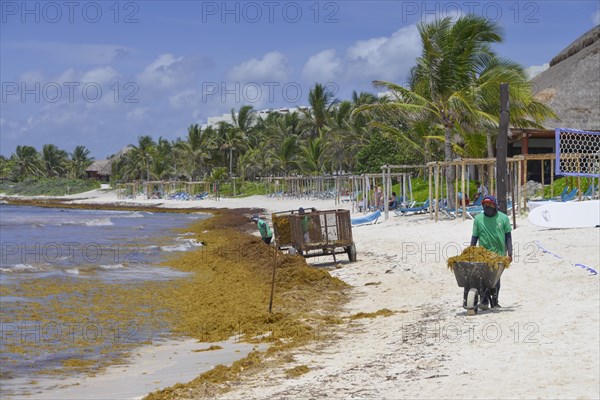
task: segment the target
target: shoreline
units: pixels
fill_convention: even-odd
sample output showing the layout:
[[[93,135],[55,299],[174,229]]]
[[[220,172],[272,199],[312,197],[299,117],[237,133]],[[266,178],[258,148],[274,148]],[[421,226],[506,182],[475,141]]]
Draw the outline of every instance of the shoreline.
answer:
[[[60,399],[64,400],[95,399],[106,399],[109,392],[109,398],[130,399],[141,399],[151,392],[182,382],[189,381],[218,365],[228,365],[244,357],[258,346],[252,344],[233,342],[202,343],[194,339],[175,338],[159,341],[150,345],[143,345],[134,349],[124,363],[114,364],[91,376],[78,376],[63,378],[46,378],[36,379],[37,383],[30,388],[27,395],[5,396],[17,400],[43,400]],[[207,351],[208,345],[219,345],[222,349]],[[26,386],[28,380],[23,378],[22,382],[14,382],[14,385]]]
[[[119,204],[103,204],[99,206],[87,203],[83,204],[70,204],[68,199],[46,199],[30,198],[8,199],[4,198],[4,200],[10,200],[6,203],[13,205],[32,206],[39,206],[65,208],[79,208],[128,210],[166,212],[174,211],[175,212],[208,212],[212,214],[214,219],[218,215],[222,220],[224,215],[230,215],[235,216],[239,219],[238,215],[252,213],[256,212],[256,209],[239,209],[234,212],[221,209],[202,209],[194,207],[182,208],[168,208],[164,207],[160,208],[156,207],[156,204],[152,206],[145,204],[128,204],[127,207],[123,207]],[[77,387],[65,388],[65,397],[69,398],[88,397],[88,393],[84,387],[83,382],[95,381],[95,378],[85,378],[82,380],[79,378],[67,379]],[[97,371],[97,377],[101,381],[108,380],[116,385],[114,388],[114,393],[122,393],[118,386],[125,381],[111,380],[106,377],[114,374],[115,368],[109,366],[106,371]],[[173,385],[178,382],[166,381],[163,385],[150,387],[146,384],[144,395],[151,391],[155,391]],[[176,256],[178,262],[191,266],[195,263],[189,264],[183,259],[187,258],[189,259],[193,258],[192,252],[186,252],[186,254]],[[198,222],[192,222],[190,226],[180,228],[184,231],[188,232],[193,231],[197,234],[203,229],[198,229]],[[138,347],[127,353],[132,354],[140,352],[149,351],[153,349],[154,345]],[[197,369],[196,371],[182,380],[184,382],[191,381],[207,369]],[[176,328],[168,337],[181,338],[190,337],[184,332],[177,332]],[[249,235],[252,246],[258,246],[262,249],[264,245],[260,240],[254,238],[254,235]],[[206,340],[215,336],[209,331],[203,335],[201,330],[201,335],[206,337],[202,342],[214,342],[214,340]],[[168,263],[173,268],[184,271],[192,272],[189,267],[182,268],[178,266],[171,265],[172,258]],[[235,229],[237,231],[241,229],[240,235],[248,236],[247,232],[245,232],[247,228],[241,226]],[[256,345],[255,341],[249,341],[244,346],[248,349]],[[230,364],[241,357],[229,358],[225,364]],[[48,382],[48,379],[41,378],[35,382]],[[214,255],[206,254],[202,256],[209,259]],[[124,372],[132,379],[136,378],[128,372]],[[249,326],[250,332],[242,332],[242,334],[251,333],[253,328]],[[243,223],[249,223],[246,218],[242,218]],[[41,394],[38,398],[45,398],[47,395]],[[186,360],[179,360],[179,363],[185,364]],[[225,331],[221,332],[215,332],[219,335],[223,335]],[[214,229],[219,230],[217,227],[207,228],[210,230]],[[206,229],[201,232],[204,234],[208,232]],[[265,246],[269,251],[274,249]],[[90,387],[98,387],[92,383]],[[236,222],[234,226],[240,225]],[[195,278],[198,278],[196,271]],[[213,367],[217,364],[213,363]],[[207,219],[202,222],[207,222]],[[209,239],[212,236],[208,235]],[[222,365],[222,362],[217,363]],[[183,367],[180,364],[179,368]],[[191,227],[196,226],[195,229]],[[82,382],[80,386],[79,382]]]
[[[342,398],[355,397],[385,399],[410,398],[474,398],[489,397],[532,398],[574,398],[591,399],[600,397],[597,377],[600,373],[600,293],[599,278],[579,266],[584,264],[599,271],[600,255],[598,244],[600,231],[596,228],[551,230],[533,226],[522,215],[517,218],[517,228],[513,233],[516,260],[503,275],[500,301],[502,308],[467,318],[461,306],[462,293],[444,260],[463,248],[470,237],[472,221],[441,220],[436,225],[427,215],[393,217],[376,225],[353,228],[359,261],[329,271],[331,275],[351,285],[349,302],[344,306],[341,323],[335,327],[336,337],[308,343],[291,351],[283,364],[267,365],[263,369],[244,371],[235,380],[233,390],[219,396],[224,399],[303,398]],[[333,201],[280,200],[263,196],[254,196],[242,202],[232,199],[197,203],[235,208],[242,203],[248,208],[259,204],[269,211],[280,211],[308,205],[323,209],[344,208],[348,205],[335,206]],[[191,387],[176,393],[178,398],[199,398],[216,396]],[[386,308],[395,312],[391,315],[372,318],[350,319],[358,313],[373,313]],[[295,368],[303,370],[299,376],[291,377],[285,372]],[[493,389],[489,383],[493,377],[502,377]]]

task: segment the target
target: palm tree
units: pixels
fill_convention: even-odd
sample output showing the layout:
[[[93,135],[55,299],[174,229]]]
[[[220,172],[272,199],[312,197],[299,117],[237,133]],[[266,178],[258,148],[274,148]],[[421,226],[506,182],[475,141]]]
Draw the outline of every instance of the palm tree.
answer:
[[[85,171],[88,166],[92,163],[93,159],[89,157],[90,151],[84,146],[79,145],[75,147],[74,151],[70,154],[69,167],[69,174],[71,178],[83,178],[85,175]]]
[[[161,179],[167,179],[172,176],[176,176],[176,171],[174,166],[173,149],[173,144],[169,140],[159,137],[154,154],[154,161],[152,165],[153,169],[153,175]]]
[[[42,165],[40,155],[34,147],[24,145],[26,146],[17,146],[15,151],[12,155],[10,159],[14,162],[15,166],[14,172],[16,176],[15,177],[17,181],[21,181],[31,176],[38,176],[42,174]]]
[[[47,177],[58,177],[65,173],[67,163],[68,155],[66,151],[60,149],[56,146],[52,144],[44,144],[42,151],[42,158],[43,166],[45,173]]]
[[[301,146],[300,153],[304,172],[311,174],[318,174],[323,173],[326,159],[325,157],[326,149],[324,137],[320,136],[315,138],[309,138],[305,144]]]
[[[444,160],[449,161],[453,159],[462,125],[471,126],[489,124],[498,125],[497,111],[489,108],[491,88],[498,87],[507,77],[516,76],[509,65],[504,65],[501,69],[494,53],[491,49],[492,44],[502,42],[500,26],[490,21],[473,15],[468,15],[453,21],[449,18],[441,19],[429,24],[422,23],[418,27],[423,47],[422,54],[417,60],[417,64],[411,72],[410,89],[389,82],[379,81],[373,82],[378,86],[386,88],[391,94],[391,101],[384,104],[367,105],[359,107],[357,112],[373,110],[383,114],[401,114],[409,124],[424,121],[434,127],[439,126],[443,130]],[[454,199],[453,191],[454,169],[448,167],[446,174],[448,203],[452,208]]]
[[[331,112],[327,122],[326,128],[324,131],[327,141],[327,145],[329,152],[329,158],[332,162],[332,171],[337,169],[340,174],[351,163],[347,162],[347,156],[351,154],[351,150],[360,140],[352,120],[352,116],[353,104],[349,101],[341,101]]]
[[[151,166],[154,162],[156,144],[150,136],[147,135],[138,137],[138,144],[136,145],[130,144],[131,150],[126,153],[122,158],[123,162],[122,171],[123,178],[130,180],[137,179],[143,179],[144,175],[148,182],[151,178],[150,171],[154,169]]]
[[[292,168],[296,167],[296,158],[298,153],[297,136],[288,135],[270,152],[271,158],[272,156],[274,162],[284,174],[286,176],[289,174]]]
[[[241,107],[237,113],[236,113],[234,109],[231,109],[231,113],[233,129],[237,130],[240,134],[244,141],[245,141],[252,147],[258,146],[258,138],[253,135],[253,131],[256,124],[256,115],[254,111],[252,106],[246,105]]]
[[[175,148],[181,152],[181,161],[182,169],[191,181],[192,180],[199,178],[204,174],[206,161],[211,158],[210,149],[210,145],[214,135],[213,128],[209,126],[205,130],[197,124],[193,124],[188,127],[188,134],[185,141],[179,141],[175,144]]]
[[[229,152],[229,175],[233,177],[233,154],[234,150],[242,150],[245,146],[245,142],[242,131],[234,127],[230,124],[223,122],[219,122],[217,130],[217,134],[220,145],[220,149]]]
[[[308,101],[310,106],[310,110],[304,110],[305,119],[308,126],[308,136],[314,138],[320,135],[332,108],[337,102],[332,91],[327,89],[322,84],[318,83],[309,91]]]

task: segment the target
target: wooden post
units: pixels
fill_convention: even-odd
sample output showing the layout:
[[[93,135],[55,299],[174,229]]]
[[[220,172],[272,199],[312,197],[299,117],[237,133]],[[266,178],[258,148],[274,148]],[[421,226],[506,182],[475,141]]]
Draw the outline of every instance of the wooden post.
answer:
[[[459,206],[458,199],[458,179],[459,175],[458,170],[458,164],[453,167],[454,168],[455,182],[451,184],[453,184],[453,191],[455,195],[454,204],[454,209],[455,217],[458,218],[458,210]]]
[[[275,286],[276,271],[278,246],[276,244],[274,251],[274,259],[272,273],[272,282],[270,295],[269,306],[269,314],[273,313],[272,312],[273,301]],[[276,243],[278,243],[278,240],[276,240]]]
[[[511,163],[511,168],[509,168],[509,183],[511,187],[512,209],[513,225],[513,229],[516,229],[516,212],[515,207],[516,209],[515,196],[515,182],[516,178],[515,167],[514,163]]]
[[[438,222],[438,215],[439,201],[438,197],[439,193],[439,176],[438,178],[439,172],[439,165],[436,161],[434,172],[435,171],[434,179],[435,185],[435,205],[434,203],[435,211],[435,222]]]
[[[544,165],[544,161],[545,160],[541,159],[541,174],[542,192],[542,198],[544,197],[545,189],[545,182]]]
[[[429,209],[430,219],[433,219],[433,199],[432,194],[433,196],[432,189],[432,177],[433,169],[430,165],[428,168],[429,174],[428,178],[429,188],[429,199],[430,205]]]
[[[554,160],[552,159],[550,159],[550,163],[551,169],[550,167],[551,181],[551,193],[550,198],[554,197]]]
[[[527,173],[528,173],[527,169],[527,165],[528,161],[526,157],[523,162],[523,168],[524,172],[523,177],[524,175],[523,190],[523,210],[526,211],[527,207],[527,186],[526,188],[527,182]]]
[[[496,145],[496,178],[498,206],[499,210],[506,214],[507,212],[507,200],[506,196],[507,180],[507,139],[510,120],[509,107],[509,85],[505,83],[500,85],[500,111],[499,132]]]
[[[578,201],[582,201],[581,181],[581,177],[579,174],[577,177]],[[578,154],[576,157],[577,168],[577,172],[580,173],[580,158]]]
[[[387,174],[389,174],[389,169],[386,165],[382,167],[383,192],[384,210],[385,220],[387,220],[389,216],[389,204],[387,200],[389,197],[389,192],[388,194],[389,188],[388,183]]]
[[[465,183],[465,165],[464,161],[462,162],[461,163],[461,182],[462,202],[462,220],[465,221],[466,217],[466,204]]]

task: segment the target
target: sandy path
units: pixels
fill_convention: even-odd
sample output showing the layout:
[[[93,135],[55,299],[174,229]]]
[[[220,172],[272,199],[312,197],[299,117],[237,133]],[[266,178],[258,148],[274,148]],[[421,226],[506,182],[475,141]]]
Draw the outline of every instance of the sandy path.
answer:
[[[301,350],[295,355],[296,365],[308,365],[312,371],[296,379],[285,379],[281,371],[268,371],[246,387],[227,394],[227,399],[264,398],[362,398],[377,399],[424,398],[598,398],[600,309],[599,278],[572,263],[581,263],[598,270],[600,234],[599,229],[544,230],[531,225],[523,218],[513,235],[519,251],[513,264],[503,277],[500,299],[503,309],[484,312],[468,318],[461,306],[462,290],[457,287],[454,276],[445,266],[445,257],[453,255],[470,238],[471,222],[443,221],[436,225],[423,217],[416,216],[409,218],[394,218],[380,225],[355,228],[354,233],[360,261],[331,272],[356,287],[356,294],[347,309],[348,314],[373,311],[383,308],[408,311],[385,318],[363,319],[346,326],[342,337],[326,346],[316,345]],[[559,259],[540,250],[535,241],[563,258]]]

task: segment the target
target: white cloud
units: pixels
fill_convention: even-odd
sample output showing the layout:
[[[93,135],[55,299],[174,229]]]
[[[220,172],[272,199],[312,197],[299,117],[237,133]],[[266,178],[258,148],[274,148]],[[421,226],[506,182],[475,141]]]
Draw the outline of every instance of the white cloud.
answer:
[[[592,16],[592,21],[594,24],[595,25],[600,25],[600,8],[594,12]]]
[[[195,108],[199,105],[201,96],[198,90],[192,89],[187,89],[172,95],[169,98],[169,103],[172,107],[177,108]]]
[[[146,85],[150,87],[158,87],[164,89],[169,89],[190,83],[193,77],[192,72],[183,57],[175,57],[171,54],[167,53],[161,55],[144,69],[142,73],[138,75],[138,79],[142,85]]]
[[[304,66],[302,73],[302,75],[308,82],[331,82],[335,81],[341,71],[342,61],[336,54],[336,52],[333,48],[328,50],[325,50],[310,57]]]
[[[290,70],[286,56],[279,52],[275,51],[267,53],[262,59],[252,59],[245,61],[240,64],[235,66],[230,69],[228,76],[230,80],[238,82],[276,82],[285,83],[289,76]]]
[[[388,80],[397,80],[406,76],[421,51],[420,37],[416,25],[412,25],[400,29],[388,37],[375,38],[357,42],[346,51],[346,73],[349,78]]]
[[[146,118],[148,110],[150,110],[146,107],[137,107],[131,111],[127,113],[126,117],[128,121],[141,121],[145,119],[143,118]]]
[[[549,64],[545,62],[545,64],[538,66],[531,66],[525,69],[525,73],[526,73],[529,79],[533,79],[533,78],[549,68]]]
[[[406,78],[411,68],[415,63],[415,59],[421,54],[421,42],[416,25],[411,25],[400,29],[388,37],[380,37],[357,41],[347,48],[343,57],[339,57],[334,50],[324,50],[310,57],[303,68],[303,77],[312,83],[317,82],[335,82],[339,81],[348,82],[360,85],[373,80],[386,80],[398,83],[401,79]]]
[[[42,72],[36,71],[27,71],[22,74],[21,74],[19,78],[19,82],[23,82],[27,84],[31,84],[39,82],[44,82],[45,78],[45,77]]]
[[[55,80],[55,81],[59,83],[70,82],[79,82],[81,75],[81,73],[80,73],[73,68],[68,68],[59,75]]]
[[[111,84],[117,81],[120,74],[110,66],[106,66],[104,67],[95,68],[84,73],[81,78],[81,81],[85,83],[90,82],[94,82],[100,84]]]

